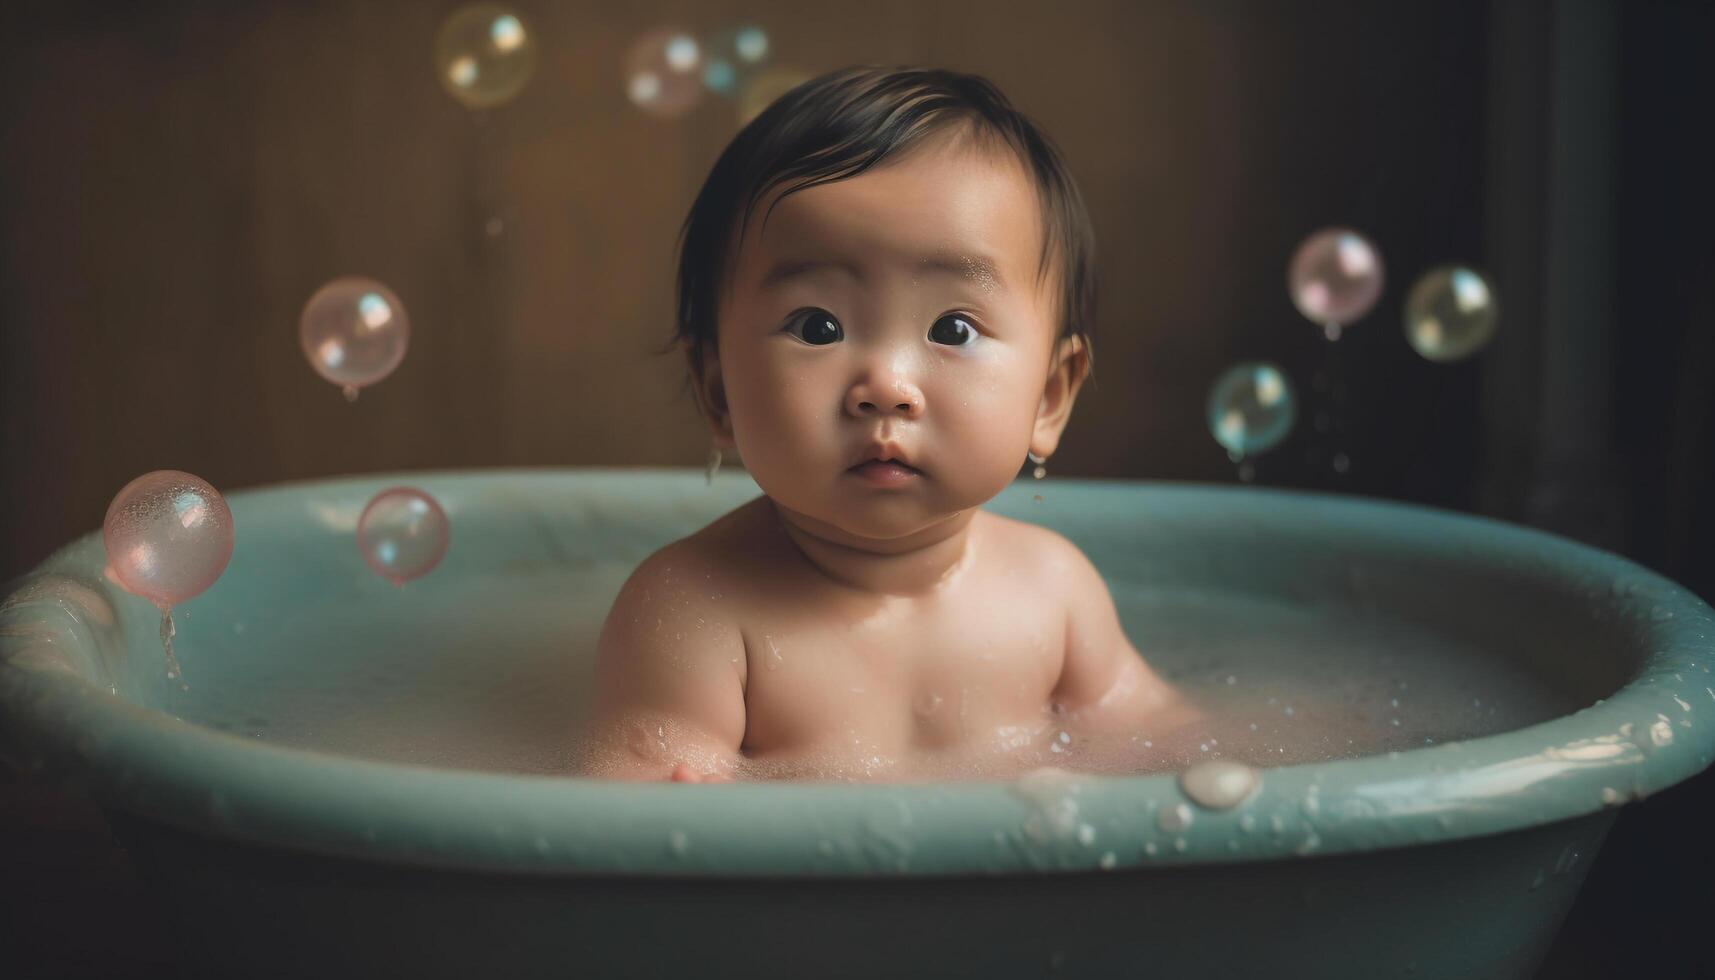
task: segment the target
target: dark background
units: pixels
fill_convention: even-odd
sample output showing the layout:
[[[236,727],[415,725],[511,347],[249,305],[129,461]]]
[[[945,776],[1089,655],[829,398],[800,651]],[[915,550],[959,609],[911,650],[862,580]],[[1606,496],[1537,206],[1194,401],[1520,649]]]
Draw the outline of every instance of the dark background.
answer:
[[[148,469],[189,469],[225,490],[290,479],[398,469],[598,464],[700,466],[708,447],[673,359],[650,354],[671,334],[673,237],[708,167],[738,126],[731,105],[710,99],[676,122],[644,116],[623,96],[623,55],[634,36],[668,22],[702,33],[745,19],[769,30],[777,62],[812,73],[859,62],[929,63],[988,75],[1059,142],[1094,212],[1104,280],[1095,387],[1086,389],[1050,475],[1234,481],[1235,470],[1204,427],[1206,389],[1223,367],[1253,357],[1282,363],[1305,399],[1298,432],[1256,464],[1256,481],[1413,501],[1536,525],[1616,550],[1715,600],[1715,291],[1709,127],[1715,4],[1687,2],[1139,3],[589,3],[518,2],[542,45],[536,77],[513,104],[474,114],[440,91],[429,59],[436,27],[456,3],[10,4],[0,23],[0,577],[21,575],[59,545],[96,527],[114,491]],[[0,971],[9,975],[167,975],[172,957],[165,921],[88,801],[0,769]],[[1543,971],[1546,977],[1616,977],[1701,964],[1715,797],[1708,774],[1623,810]],[[412,313],[413,346],[399,372],[350,407],[303,363],[294,335],[301,304],[325,280],[355,272],[389,283]],[[1379,307],[1332,349],[1288,303],[1285,260],[1305,233],[1333,223],[1362,228],[1382,248],[1390,278]],[[1403,295],[1419,271],[1455,259],[1487,270],[1501,298],[1502,328],[1489,349],[1459,365],[1433,366],[1408,348],[1398,322]]]

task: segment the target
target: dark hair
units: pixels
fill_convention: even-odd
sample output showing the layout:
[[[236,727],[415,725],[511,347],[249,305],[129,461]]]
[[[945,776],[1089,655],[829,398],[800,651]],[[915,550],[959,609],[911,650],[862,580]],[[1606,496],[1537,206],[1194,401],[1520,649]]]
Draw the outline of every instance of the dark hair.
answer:
[[[1080,192],[1052,142],[991,83],[980,76],[939,69],[866,66],[838,70],[800,84],[779,98],[740,131],[718,158],[695,200],[680,233],[676,335],[662,352],[685,343],[694,370],[701,373],[703,344],[715,345],[720,287],[732,257],[728,253],[736,223],[740,242],[755,205],[776,186],[788,185],[772,205],[797,190],[856,176],[934,133],[963,122],[977,135],[1000,139],[1016,153],[1034,180],[1045,220],[1037,280],[1048,273],[1056,256],[1061,262],[1060,338],[1080,336],[1088,353],[1093,332],[1097,289],[1094,234]]]

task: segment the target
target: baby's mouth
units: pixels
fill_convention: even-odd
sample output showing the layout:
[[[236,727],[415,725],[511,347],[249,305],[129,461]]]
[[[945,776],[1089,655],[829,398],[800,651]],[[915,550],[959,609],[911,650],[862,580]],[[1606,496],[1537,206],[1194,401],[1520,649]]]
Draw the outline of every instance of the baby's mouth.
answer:
[[[914,480],[922,476],[921,471],[897,460],[870,459],[847,469],[848,473],[855,475],[871,483],[884,486],[900,485]]]

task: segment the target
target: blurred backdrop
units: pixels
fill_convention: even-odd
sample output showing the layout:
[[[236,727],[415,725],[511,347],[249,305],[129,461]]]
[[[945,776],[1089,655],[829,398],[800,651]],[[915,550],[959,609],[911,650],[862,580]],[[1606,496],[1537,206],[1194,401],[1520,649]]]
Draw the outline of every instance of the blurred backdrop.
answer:
[[[1279,363],[1301,397],[1298,427],[1248,472],[1256,482],[1409,500],[1542,526],[1622,552],[1715,599],[1715,314],[1707,105],[1715,5],[1657,0],[1451,0],[1405,3],[1141,2],[516,2],[532,38],[535,70],[511,99],[476,109],[451,96],[437,76],[436,37],[456,2],[66,3],[8,4],[0,27],[0,573],[11,578],[100,522],[109,500],[131,477],[159,468],[188,469],[224,490],[339,474],[460,467],[702,465],[708,449],[676,356],[655,354],[673,332],[675,234],[706,172],[743,120],[743,100],[711,94],[673,115],[636,82],[635,43],[664,26],[704,38],[746,23],[765,30],[773,82],[858,63],[925,64],[989,77],[1059,143],[1095,217],[1103,282],[1094,385],[1086,387],[1049,476],[1235,481],[1239,474],[1205,420],[1210,384],[1235,361]],[[1626,963],[1677,962],[1667,936],[1692,913],[1651,902],[1711,870],[1709,845],[1661,844],[1712,814],[1706,777],[1624,811],[1549,966],[1551,976],[1618,976]],[[298,346],[298,317],[312,292],[344,274],[387,283],[411,314],[411,347],[398,371],[350,404],[311,370]],[[1381,250],[1389,278],[1378,306],[1333,346],[1291,304],[1285,266],[1300,239],[1329,224],[1361,228]],[[1485,350],[1451,365],[1419,357],[1401,331],[1401,303],[1417,275],[1447,261],[1482,269],[1499,296],[1501,328]],[[12,778],[16,850],[0,854],[65,903],[83,902],[110,859],[80,848],[100,823],[28,794]],[[163,968],[145,940],[129,967]]]

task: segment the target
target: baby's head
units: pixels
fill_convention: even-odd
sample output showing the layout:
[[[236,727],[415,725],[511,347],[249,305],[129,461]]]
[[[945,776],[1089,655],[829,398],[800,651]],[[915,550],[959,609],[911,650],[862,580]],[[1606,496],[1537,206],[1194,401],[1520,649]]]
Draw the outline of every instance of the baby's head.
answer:
[[[1028,454],[1052,455],[1090,365],[1095,294],[1094,235],[1077,187],[1051,143],[988,82],[975,76],[940,70],[867,67],[838,71],[805,83],[782,97],[741,131],[718,159],[684,223],[679,270],[678,340],[687,353],[692,386],[718,446],[736,447],[753,478],[782,510],[846,539],[880,542],[907,536],[981,505],[1015,479]],[[917,472],[899,483],[873,479],[852,469],[879,454],[906,462]]]

